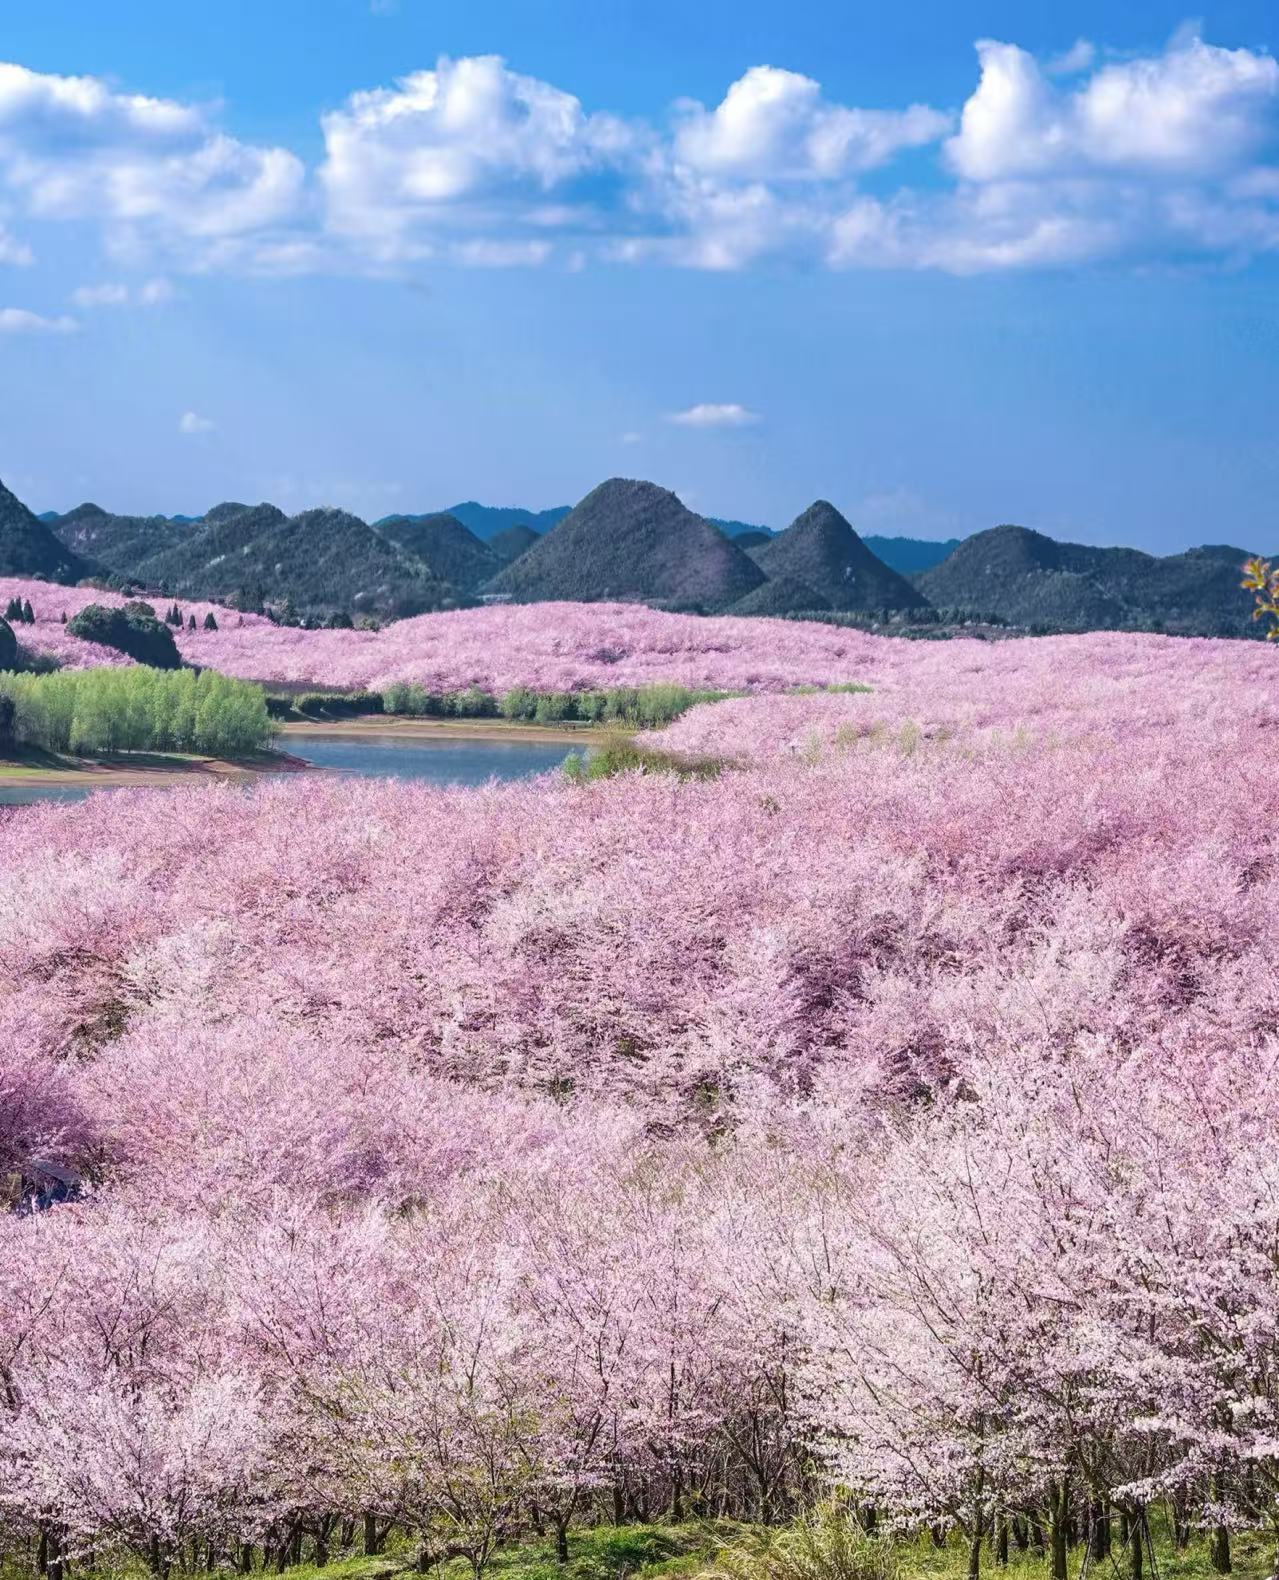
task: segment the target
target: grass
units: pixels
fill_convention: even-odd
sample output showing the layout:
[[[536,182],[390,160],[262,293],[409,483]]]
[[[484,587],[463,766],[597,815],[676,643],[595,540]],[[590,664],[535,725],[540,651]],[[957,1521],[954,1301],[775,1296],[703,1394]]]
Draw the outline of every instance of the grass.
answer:
[[[572,782],[582,784],[610,778],[626,773],[672,776],[682,781],[717,779],[729,765],[725,760],[707,756],[690,756],[642,745],[628,733],[611,731],[604,734],[599,745],[585,755],[575,752],[564,763],[564,772]]]
[[[768,1528],[712,1520],[573,1528],[569,1534],[569,1562],[557,1563],[553,1534],[526,1539],[497,1550],[487,1567],[485,1580],[679,1580],[685,1576],[710,1580],[966,1580],[967,1544],[957,1534],[939,1548],[927,1536],[903,1538],[885,1547],[853,1535],[852,1542],[832,1544],[824,1531],[816,1542],[805,1541],[801,1526]],[[308,1562],[286,1569],[287,1580],[386,1580],[416,1572],[418,1547],[414,1538],[396,1533],[384,1554],[374,1557],[336,1555],[323,1567]],[[1206,1540],[1197,1537],[1184,1551],[1176,1551],[1160,1513],[1154,1515],[1157,1575],[1145,1567],[1145,1580],[1218,1580],[1210,1564]],[[1234,1574],[1241,1580],[1260,1580],[1274,1571],[1274,1540],[1258,1533],[1242,1532],[1232,1535]],[[1048,1560],[1033,1547],[1024,1552],[1012,1545],[1007,1567],[996,1566],[988,1544],[982,1550],[982,1580],[1048,1580]],[[1127,1554],[1115,1546],[1114,1561],[1094,1561],[1088,1573],[1097,1580],[1129,1580]],[[150,1580],[144,1564],[137,1560],[99,1567],[98,1580]],[[470,1580],[470,1566],[456,1558],[430,1571],[433,1580]],[[13,1563],[0,1554],[0,1580],[32,1580],[32,1572]],[[1084,1550],[1081,1544],[1068,1553],[1070,1580],[1080,1580]],[[253,1575],[274,1574],[274,1567]]]

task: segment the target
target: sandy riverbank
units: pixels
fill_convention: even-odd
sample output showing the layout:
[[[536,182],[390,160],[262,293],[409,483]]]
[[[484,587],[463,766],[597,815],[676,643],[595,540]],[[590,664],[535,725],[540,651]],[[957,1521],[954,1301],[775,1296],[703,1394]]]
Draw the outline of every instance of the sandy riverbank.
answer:
[[[182,754],[125,754],[104,758],[81,758],[34,754],[14,760],[0,760],[0,796],[5,789],[26,789],[63,786],[86,790],[129,787],[150,788],[197,781],[242,781],[262,775],[307,771],[310,767],[303,759],[284,751],[264,753],[251,759],[229,760]]]
[[[497,719],[451,719],[386,716],[373,714],[345,720],[317,721],[288,721],[278,726],[277,735],[283,739],[311,736],[323,736],[336,738],[385,737],[401,739],[526,742],[530,744],[585,744],[596,731],[594,726],[570,722],[548,725]]]

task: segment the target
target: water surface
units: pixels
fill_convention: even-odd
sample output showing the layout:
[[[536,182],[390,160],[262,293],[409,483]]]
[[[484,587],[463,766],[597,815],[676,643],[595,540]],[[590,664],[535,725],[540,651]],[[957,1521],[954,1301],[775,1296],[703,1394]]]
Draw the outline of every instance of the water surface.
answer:
[[[283,741],[289,751],[323,770],[339,773],[422,781],[436,785],[478,786],[494,778],[503,781],[516,780],[558,769],[574,749],[569,744],[540,741],[449,738],[431,739],[370,735],[346,736],[292,732]],[[80,801],[91,793],[130,788],[127,784],[93,786],[76,784],[8,785],[0,777],[0,806],[24,805],[45,801]],[[191,775],[191,784],[208,784],[206,777]]]
[[[567,744],[531,741],[451,738],[431,739],[379,735],[340,736],[291,731],[285,740],[288,750],[320,768],[346,773],[426,781],[433,784],[475,786],[494,778],[505,781],[520,779],[559,768],[574,749]]]

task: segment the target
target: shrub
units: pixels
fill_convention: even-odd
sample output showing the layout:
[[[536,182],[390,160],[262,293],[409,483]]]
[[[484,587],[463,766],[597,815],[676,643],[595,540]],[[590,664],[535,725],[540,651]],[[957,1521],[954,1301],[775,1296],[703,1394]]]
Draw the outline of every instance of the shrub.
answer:
[[[589,783],[627,773],[658,774],[670,775],[680,780],[706,780],[718,778],[727,765],[722,759],[705,756],[686,756],[656,748],[642,746],[625,733],[617,732],[606,736],[601,744],[586,754],[574,753],[565,761],[564,772],[574,783]]]
[[[492,694],[472,684],[466,690],[450,695],[448,711],[461,717],[494,717],[498,711],[497,701]]]
[[[203,624],[203,628],[207,631],[218,631],[218,626],[212,611],[210,609],[206,614]]]
[[[789,1527],[754,1533],[720,1551],[712,1573],[716,1580],[897,1580],[899,1570],[894,1549],[888,1541],[867,1534],[848,1509],[837,1503],[829,1503],[808,1511]]]
[[[18,646],[16,637],[7,619],[2,619],[0,623],[0,670],[10,670],[16,667],[17,663]]]
[[[150,605],[138,602],[118,608],[94,604],[87,605],[68,624],[67,630],[78,638],[108,646],[125,653],[142,664],[161,669],[180,668],[181,661],[171,629],[156,618]]]
[[[538,698],[534,714],[535,720],[540,723],[560,722],[572,718],[575,713],[575,699],[571,693],[545,693]]]
[[[530,720],[535,716],[538,700],[536,693],[525,687],[515,687],[504,693],[500,700],[499,711],[503,717],[512,720]]]

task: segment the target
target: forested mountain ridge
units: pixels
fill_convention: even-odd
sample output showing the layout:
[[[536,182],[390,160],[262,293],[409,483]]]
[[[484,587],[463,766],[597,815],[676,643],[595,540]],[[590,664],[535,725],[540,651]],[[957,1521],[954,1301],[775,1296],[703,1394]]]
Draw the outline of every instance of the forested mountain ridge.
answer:
[[[421,517],[395,517],[384,519],[377,529],[381,535],[429,566],[434,575],[468,594],[473,593],[498,573],[509,560],[493,546],[484,542],[450,513]]]
[[[87,575],[92,567],[78,554],[69,548],[12,493],[0,482],[0,575],[41,577],[50,580],[71,581]]]
[[[159,594],[290,606],[300,615],[393,617],[490,599],[523,601],[623,599],[716,611],[774,615],[805,613],[838,617],[894,609],[955,625],[990,615],[1015,630],[1165,629],[1178,634],[1254,636],[1250,604],[1239,585],[1247,549],[1217,543],[1162,557],[1135,550],[1064,543],[1027,528],[1006,524],[950,544],[860,536],[835,507],[821,500],[782,532],[695,514],[673,494],[648,482],[615,479],[598,487],[571,511],[487,507],[472,501],[446,513],[389,517],[372,526],[346,511],[320,509],[290,517],[273,505],[223,501],[198,518],[117,515],[89,502],[45,523],[0,485],[0,570],[69,582],[97,575]]]
[[[983,609],[1021,627],[1063,630],[1163,628],[1176,633],[1232,636],[1252,634],[1251,603],[1240,590],[1241,568],[1251,551],[1227,545],[1208,545],[1161,558],[1139,550],[1061,543],[1041,533],[1015,525],[1002,525],[974,535],[960,544],[946,560],[914,577],[915,585],[937,606]]]

